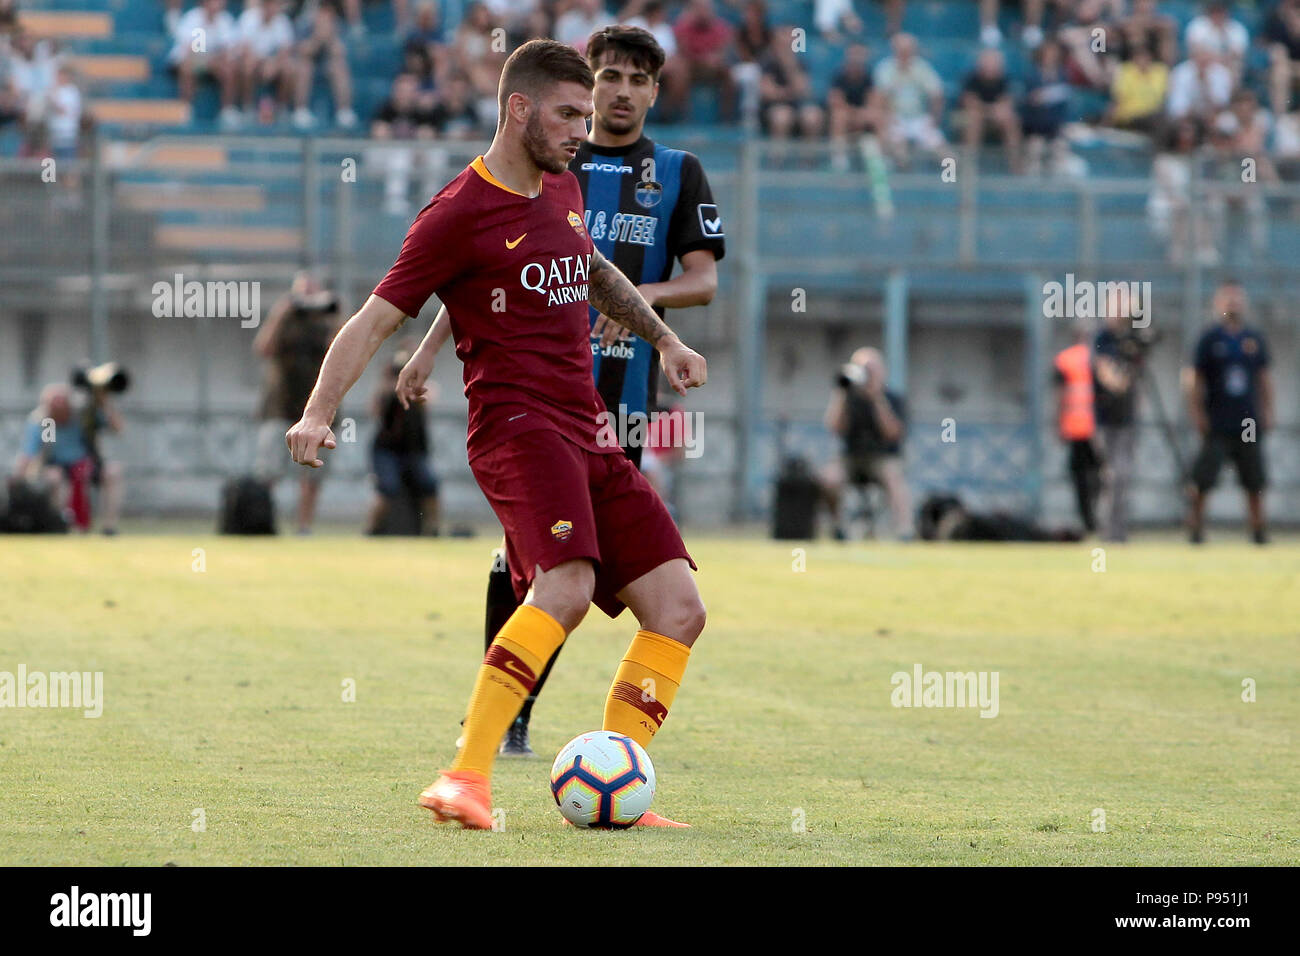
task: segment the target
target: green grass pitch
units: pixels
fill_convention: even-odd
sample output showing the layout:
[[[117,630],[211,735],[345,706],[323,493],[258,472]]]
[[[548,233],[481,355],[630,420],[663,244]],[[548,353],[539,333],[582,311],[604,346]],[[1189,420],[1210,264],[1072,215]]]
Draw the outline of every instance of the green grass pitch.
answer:
[[[1299,859],[1300,553],[1293,541],[1257,549],[1220,535],[1205,549],[1155,542],[1108,548],[1101,572],[1092,546],[809,545],[801,561],[789,543],[689,535],[710,617],[669,720],[650,750],[660,779],[656,810],[695,825],[690,831],[587,832],[563,826],[546,787],[551,755],[574,734],[599,727],[607,685],[636,624],[593,611],[570,640],[533,718],[537,761],[499,761],[493,788],[503,830],[473,833],[437,826],[414,799],[448,761],[481,651],[482,601],[493,540],[378,540],[344,536],[247,540],[195,533],[103,539],[5,539],[0,550],[0,672],[103,671],[105,701],[98,720],[69,709],[0,709],[0,864],[814,864],[1295,864]],[[974,708],[895,708],[891,675],[927,670],[999,673],[998,716],[982,719]],[[1243,701],[1245,680],[1255,681],[1255,702]],[[355,702],[344,702],[345,681],[355,681]]]

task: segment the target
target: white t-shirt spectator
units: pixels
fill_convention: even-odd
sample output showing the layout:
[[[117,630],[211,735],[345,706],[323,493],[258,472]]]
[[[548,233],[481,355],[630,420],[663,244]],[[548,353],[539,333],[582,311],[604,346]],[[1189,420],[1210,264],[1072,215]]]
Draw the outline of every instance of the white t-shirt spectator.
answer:
[[[195,7],[180,17],[174,36],[175,44],[168,58],[172,64],[181,63],[192,51],[199,31],[203,31],[204,53],[215,54],[235,45],[238,35],[234,19],[226,10],[220,11],[214,21],[208,22],[206,11],[201,7]]]
[[[929,114],[930,99],[943,91],[942,81],[936,71],[925,60],[914,56],[903,70],[895,57],[891,56],[877,64],[873,72],[873,85],[885,95],[896,118],[903,121]]]
[[[41,98],[52,88],[56,80],[59,58],[53,51],[49,41],[42,40],[35,42],[30,59],[15,54],[9,60],[12,83],[17,91],[28,100]]]
[[[830,33],[838,31],[842,17],[853,12],[852,0],[814,0],[814,24],[821,33]]]
[[[51,107],[47,124],[52,145],[56,148],[70,148],[76,146],[80,126],[81,108],[81,95],[76,85],[71,82],[54,87],[50,94]]]
[[[1189,23],[1185,33],[1185,45],[1188,50],[1197,45],[1202,45],[1211,50],[1216,56],[1223,57],[1229,56],[1240,57],[1244,55],[1249,44],[1249,35],[1247,29],[1240,23],[1229,18],[1221,27],[1217,25],[1208,16],[1201,14]]]
[[[1279,117],[1274,127],[1272,148],[1278,158],[1291,160],[1300,159],[1300,112],[1294,112]]]
[[[584,53],[591,34],[613,22],[615,18],[601,9],[589,18],[581,9],[574,8],[561,16],[557,21],[555,27],[555,38],[561,42],[574,47]]]
[[[1233,79],[1231,70],[1221,63],[1211,63],[1202,77],[1193,61],[1188,60],[1181,63],[1170,72],[1167,99],[1167,113],[1172,118],[1179,118],[1189,115],[1205,118],[1213,116],[1228,105],[1233,89]]]
[[[643,16],[637,15],[625,21],[626,25],[644,29],[651,33],[664,51],[666,58],[673,58],[677,52],[676,40],[671,23],[665,20],[652,28]]]
[[[255,6],[250,6],[240,16],[237,27],[239,43],[251,50],[258,58],[265,59],[273,56],[294,42],[294,31],[289,19],[284,13],[277,13],[269,23],[264,22],[261,10]]]

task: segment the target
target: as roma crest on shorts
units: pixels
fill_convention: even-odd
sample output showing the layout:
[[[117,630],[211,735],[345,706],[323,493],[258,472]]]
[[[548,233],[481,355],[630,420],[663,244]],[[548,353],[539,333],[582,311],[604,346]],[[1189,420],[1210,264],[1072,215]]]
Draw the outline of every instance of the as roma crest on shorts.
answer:
[[[568,221],[580,237],[585,239],[586,235],[582,218],[575,211],[569,210],[567,217]]]
[[[566,520],[560,520],[553,525],[550,530],[553,536],[560,541],[565,541],[571,536],[573,526],[571,522]]]

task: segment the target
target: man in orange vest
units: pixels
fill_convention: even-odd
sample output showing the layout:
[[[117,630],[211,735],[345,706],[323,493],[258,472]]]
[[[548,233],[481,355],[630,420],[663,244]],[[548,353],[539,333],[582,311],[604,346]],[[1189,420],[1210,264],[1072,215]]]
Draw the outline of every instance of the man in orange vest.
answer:
[[[1088,343],[1087,329],[1076,328],[1075,343],[1057,354],[1054,361],[1055,381],[1058,387],[1058,428],[1060,437],[1070,448],[1069,468],[1075,489],[1080,516],[1086,530],[1090,535],[1096,531],[1096,503],[1099,495],[1101,459],[1095,444],[1096,428],[1092,363],[1092,351]]]

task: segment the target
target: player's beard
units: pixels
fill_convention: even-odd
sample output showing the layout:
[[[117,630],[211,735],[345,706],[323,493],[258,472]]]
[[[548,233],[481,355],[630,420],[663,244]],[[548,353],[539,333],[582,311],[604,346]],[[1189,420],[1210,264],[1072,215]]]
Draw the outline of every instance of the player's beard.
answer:
[[[539,169],[554,174],[563,173],[568,167],[569,158],[566,152],[557,157],[551,151],[539,118],[534,114],[528,120],[524,128],[523,145],[531,160]]]

